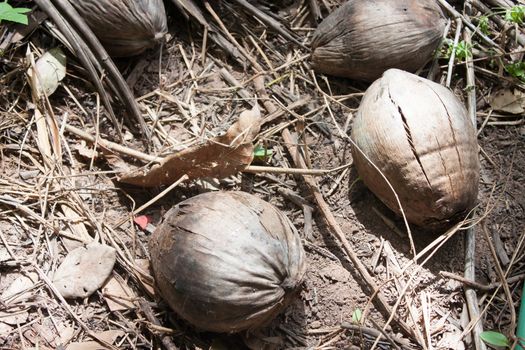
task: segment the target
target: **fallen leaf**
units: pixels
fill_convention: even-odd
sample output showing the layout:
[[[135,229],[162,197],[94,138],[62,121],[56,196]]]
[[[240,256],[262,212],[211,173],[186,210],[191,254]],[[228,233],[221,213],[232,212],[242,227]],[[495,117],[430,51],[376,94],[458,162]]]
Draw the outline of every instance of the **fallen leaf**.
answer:
[[[18,302],[26,300],[34,295],[28,290],[33,287],[38,280],[38,275],[35,273],[27,273],[20,276],[14,280],[8,288],[1,294],[1,300],[6,301],[7,305]],[[15,297],[11,299],[11,297]]]
[[[21,305],[21,306],[16,305],[17,302],[21,302],[33,296],[30,290],[35,284],[38,279],[38,275],[34,273],[30,273],[28,274],[18,276],[5,290],[0,297],[0,299],[6,301],[6,311],[0,311],[0,322],[13,326],[24,324],[27,320],[29,316],[29,307]]]
[[[205,178],[223,178],[235,174],[251,164],[254,156],[253,152],[254,148],[253,141],[260,129],[261,117],[259,108],[256,104],[253,109],[242,112],[237,122],[231,126],[224,135],[213,138],[202,144],[189,148],[166,157],[158,164],[153,165],[149,170],[138,169],[130,172],[121,174],[119,178],[120,182],[147,187],[152,187],[171,184],[186,174],[190,179]]]
[[[53,278],[53,282],[58,290],[64,298],[84,298],[89,296],[102,286],[112,271],[116,260],[116,251],[111,247],[93,242],[84,247],[79,247],[69,253],[56,271]]]
[[[28,329],[23,332],[24,337],[31,343],[34,345],[43,346],[43,340],[46,344],[44,345],[53,346],[53,342],[56,336],[54,330],[47,326],[40,323],[32,324],[32,327]]]
[[[1,247],[0,245],[0,262],[2,262],[7,261],[12,259],[12,258],[8,251],[5,247]]]
[[[50,168],[53,166],[53,153],[49,139],[49,132],[45,116],[41,112],[38,108],[34,108],[34,116],[35,122],[37,129],[37,145],[41,153],[44,158],[45,165]]]
[[[0,322],[10,325],[15,326],[24,324],[27,320],[29,316],[28,309],[29,311],[29,307],[15,306],[14,307],[6,308],[7,311],[0,311]]]
[[[86,342],[77,342],[71,343],[67,346],[66,350],[96,350],[107,349],[96,341],[88,341]],[[99,337],[99,338],[111,344],[113,344],[117,338],[124,336],[124,331],[120,330],[110,330],[95,334]]]
[[[28,274],[17,277],[5,290],[0,297],[0,299],[6,302],[6,306],[5,311],[0,311],[0,321],[6,324],[15,326],[23,324],[27,321],[29,315],[28,311],[29,307],[16,305],[16,303],[24,301],[32,297],[33,295],[30,290],[38,280],[38,275],[34,273],[28,273]]]
[[[58,87],[59,83],[66,75],[66,56],[60,48],[53,48],[42,55],[36,62],[34,69],[30,68],[27,73],[31,77],[34,73],[35,70],[37,74],[37,79],[30,81],[36,81],[37,83],[36,90],[39,97],[40,97],[44,94],[48,96],[55,92]]]
[[[54,342],[58,348],[59,345],[64,345],[70,342],[73,338],[75,334],[75,327],[61,323],[58,327],[58,334],[59,334],[54,340]]]
[[[3,322],[0,322],[0,339],[5,339],[5,338],[9,332],[10,334],[14,328],[14,327],[7,324]]]
[[[132,300],[137,297],[134,293],[124,280],[117,276],[112,276],[106,283],[102,288],[102,292],[105,300],[109,307],[110,311],[119,311],[131,309],[136,308]]]
[[[446,327],[448,328],[443,334],[440,340],[436,346],[440,349],[451,349],[464,350],[465,346],[462,340],[462,332],[455,327]]]
[[[90,159],[95,159],[99,156],[97,152],[92,148],[88,146],[86,142],[82,140],[82,141],[74,146],[79,155],[85,158]]]
[[[513,114],[521,114],[525,112],[525,93],[517,90],[511,91],[510,89],[507,89],[496,92],[490,99],[490,104],[493,109],[497,111],[505,112]]]

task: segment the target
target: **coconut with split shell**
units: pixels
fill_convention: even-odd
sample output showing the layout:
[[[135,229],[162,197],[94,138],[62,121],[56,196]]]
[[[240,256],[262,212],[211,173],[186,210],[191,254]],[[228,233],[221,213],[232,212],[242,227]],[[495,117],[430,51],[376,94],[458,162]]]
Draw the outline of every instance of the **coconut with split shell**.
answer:
[[[475,206],[478,192],[479,168],[478,148],[475,129],[462,102],[446,87],[410,73],[395,69],[389,69],[366,90],[353,123],[351,138],[355,144],[352,148],[354,163],[361,178],[369,189],[391,209],[401,215],[400,204],[409,222],[421,226],[440,227],[461,219]],[[395,194],[400,198],[398,204]]]

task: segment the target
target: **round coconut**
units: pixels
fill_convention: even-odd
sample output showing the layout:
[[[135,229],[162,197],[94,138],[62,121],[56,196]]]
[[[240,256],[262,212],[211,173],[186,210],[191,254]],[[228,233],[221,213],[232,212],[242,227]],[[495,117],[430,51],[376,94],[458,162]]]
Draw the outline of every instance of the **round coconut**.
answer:
[[[446,22],[439,6],[435,0],[371,0],[367,1],[355,0],[350,0],[330,14],[318,27],[313,35],[311,59],[313,67],[317,72],[359,80],[372,81],[380,77],[383,72],[390,68],[397,68],[412,72],[418,69],[431,59],[433,52],[438,46],[443,35]]]
[[[154,46],[163,38],[167,31],[167,21],[163,0],[156,0],[78,0],[70,2],[76,9],[103,45],[110,56],[121,57],[137,55]]]
[[[272,205],[252,195],[242,192],[210,192],[193,197],[178,204],[165,215],[164,220],[154,233],[150,242],[150,249],[153,271],[160,294],[178,315],[201,330],[220,332],[234,332],[261,327],[269,322],[290,303],[300,288],[305,272],[305,256],[298,233],[287,217]]]

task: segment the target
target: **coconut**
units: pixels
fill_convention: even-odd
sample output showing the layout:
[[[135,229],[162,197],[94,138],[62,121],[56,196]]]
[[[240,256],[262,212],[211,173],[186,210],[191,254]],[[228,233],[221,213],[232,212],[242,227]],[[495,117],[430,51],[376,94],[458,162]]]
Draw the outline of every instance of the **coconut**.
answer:
[[[272,205],[252,195],[242,192],[211,192],[193,197],[180,203],[165,214],[164,220],[157,228],[150,241],[150,250],[153,271],[160,294],[178,315],[201,330],[220,332],[234,332],[261,327],[269,322],[292,301],[300,288],[305,271],[305,256],[298,233],[287,217]]]
[[[442,12],[435,0],[372,0],[368,1],[350,0],[330,14],[318,27],[313,35],[311,59],[313,67],[317,72],[359,80],[372,81],[380,77],[383,72],[390,68],[397,68],[407,71],[414,72],[430,60],[434,51],[438,46],[442,37],[446,23]]]
[[[400,209],[394,193],[384,178],[389,181],[398,198],[408,221],[420,226],[442,226],[464,217],[476,204],[480,169],[476,136],[476,131],[462,102],[446,87],[410,73],[395,69],[389,69],[367,89],[362,100],[353,124],[351,137],[355,144],[352,150],[354,163],[361,178],[369,189],[392,210],[400,215]]]
[[[154,46],[162,39],[167,31],[167,21],[163,0],[135,0],[131,1],[115,0],[76,0],[71,2],[111,56],[118,57],[131,56],[139,54],[145,50]]]

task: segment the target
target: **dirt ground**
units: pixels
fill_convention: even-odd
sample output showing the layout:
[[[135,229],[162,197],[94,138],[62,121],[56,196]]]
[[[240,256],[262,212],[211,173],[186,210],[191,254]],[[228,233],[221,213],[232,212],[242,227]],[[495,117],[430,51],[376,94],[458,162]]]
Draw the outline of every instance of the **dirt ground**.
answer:
[[[24,73],[27,68],[24,58],[28,45],[36,55],[60,44],[43,25],[5,52],[0,63],[0,349],[95,349],[93,334],[120,349],[162,349],[162,337],[167,335],[179,349],[370,349],[377,338],[379,349],[467,349],[474,348],[465,295],[465,284],[449,273],[462,277],[465,267],[465,225],[446,233],[411,227],[417,254],[431,247],[415,261],[403,221],[382,204],[365,186],[354,169],[347,136],[366,84],[345,79],[316,75],[309,69],[308,50],[289,43],[235,6],[216,6],[222,19],[244,48],[265,68],[264,81],[269,100],[285,113],[262,128],[257,140],[273,151],[272,158],[257,165],[296,169],[279,130],[287,128],[307,146],[312,169],[341,169],[315,177],[320,191],[354,251],[390,305],[395,316],[404,320],[414,331],[409,338],[378,305],[374,294],[349,258],[321,211],[301,175],[244,172],[222,179],[204,179],[185,182],[145,207],[139,214],[148,216],[151,224],[144,229],[134,222],[134,211],[164,191],[165,186],[147,189],[119,183],[112,158],[124,156],[98,148],[63,128],[66,123],[105,140],[116,140],[117,134],[79,62],[68,52],[68,74],[45,107],[48,128],[57,127],[58,140],[51,139],[52,149],[61,148],[61,157],[47,163],[35,117],[35,107]],[[148,266],[148,239],[164,213],[175,204],[199,193],[216,190],[246,190],[281,208],[299,229],[307,256],[307,272],[301,295],[266,328],[252,332],[230,335],[200,332],[176,316],[155,294]],[[257,100],[265,117],[264,99],[252,84],[257,75],[246,61],[242,66],[210,41],[204,52],[201,28],[187,22],[169,5],[170,34],[166,44],[135,58],[115,61],[134,94],[153,134],[150,140],[141,139],[134,128],[124,125],[125,147],[151,154],[167,155],[222,133]],[[492,109],[489,98],[501,89],[524,90],[523,82],[509,77],[502,79],[483,60],[476,63],[478,122],[481,168],[479,203],[475,213],[476,252],[475,257],[476,291],[484,330],[496,330],[512,338],[520,300],[524,270],[525,204],[525,128],[523,114],[508,114]],[[106,286],[85,299],[63,299],[53,291],[51,278],[68,253],[80,244],[72,238],[81,232],[116,249],[118,258],[111,275],[120,288]],[[307,1],[298,1],[278,13],[307,45],[316,24],[308,16]],[[452,88],[462,100],[466,100],[465,64],[454,64]],[[312,221],[290,198],[290,192],[306,200],[313,209]],[[448,59],[441,57],[435,81],[443,81],[447,73]],[[142,299],[161,324],[152,324]],[[291,111],[287,106],[302,100],[307,101]],[[498,263],[506,275],[502,284],[498,272]],[[118,119],[125,120],[127,114],[119,107]],[[240,86],[234,86],[225,71],[235,78]],[[322,1],[333,8],[338,2]],[[497,261],[492,257],[491,248],[496,249]],[[447,37],[454,38],[454,24]],[[354,320],[361,313],[361,326]]]

